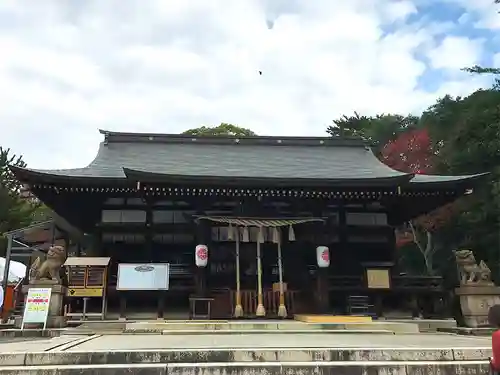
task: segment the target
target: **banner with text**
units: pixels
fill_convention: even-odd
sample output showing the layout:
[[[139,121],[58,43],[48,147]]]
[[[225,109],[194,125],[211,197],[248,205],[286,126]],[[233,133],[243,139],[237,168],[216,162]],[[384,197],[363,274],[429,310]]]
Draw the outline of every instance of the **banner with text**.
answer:
[[[51,294],[51,288],[30,288],[26,299],[26,303],[24,311],[22,324],[21,328],[23,328],[26,323],[30,324],[33,323],[39,323],[43,324],[45,329],[45,327],[49,311]]]

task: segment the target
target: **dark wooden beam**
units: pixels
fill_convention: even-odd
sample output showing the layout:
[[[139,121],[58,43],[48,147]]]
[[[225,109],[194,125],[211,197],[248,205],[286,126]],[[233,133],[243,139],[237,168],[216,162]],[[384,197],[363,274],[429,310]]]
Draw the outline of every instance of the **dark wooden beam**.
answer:
[[[172,223],[156,224],[154,223],[149,226],[146,225],[146,223],[99,223],[95,226],[102,232],[123,233],[142,233],[146,234],[150,229],[153,233],[164,234],[170,234],[190,232],[194,231],[194,223]]]

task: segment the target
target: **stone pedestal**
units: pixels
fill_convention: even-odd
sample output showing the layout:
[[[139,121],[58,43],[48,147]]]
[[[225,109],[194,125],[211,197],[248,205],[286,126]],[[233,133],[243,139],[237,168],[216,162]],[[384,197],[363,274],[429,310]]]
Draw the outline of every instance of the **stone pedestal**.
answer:
[[[30,288],[51,288],[51,295],[48,315],[46,327],[49,328],[62,328],[66,326],[66,319],[63,312],[64,304],[63,302],[66,295],[67,289],[66,287],[58,284],[54,284],[49,281],[46,282],[42,281],[35,281],[28,285],[23,285],[22,291],[25,297],[25,307],[28,294]],[[15,324],[21,326],[21,322],[17,323]]]
[[[455,289],[455,293],[460,299],[461,310],[463,315],[466,326],[470,328],[475,328],[488,326],[488,312],[490,307],[497,304],[500,304],[500,287],[492,285],[466,285]]]

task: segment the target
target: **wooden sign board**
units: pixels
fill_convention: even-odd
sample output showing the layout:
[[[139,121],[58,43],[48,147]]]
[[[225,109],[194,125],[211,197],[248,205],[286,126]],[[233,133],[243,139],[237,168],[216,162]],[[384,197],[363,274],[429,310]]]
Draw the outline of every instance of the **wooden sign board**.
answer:
[[[390,280],[390,274],[389,269],[372,269],[366,268],[367,287],[371,289],[390,289],[391,285]]]
[[[69,287],[67,292],[67,296],[72,297],[102,297],[104,292],[104,288],[73,288]]]

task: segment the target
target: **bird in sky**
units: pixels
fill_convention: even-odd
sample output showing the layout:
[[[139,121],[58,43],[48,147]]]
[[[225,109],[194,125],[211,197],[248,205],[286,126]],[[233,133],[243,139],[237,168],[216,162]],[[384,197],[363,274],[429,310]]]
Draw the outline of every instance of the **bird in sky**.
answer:
[[[262,71],[258,71],[259,75],[262,75]]]

